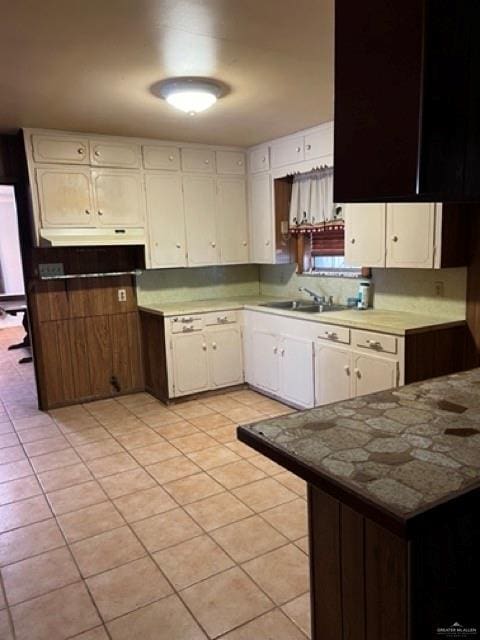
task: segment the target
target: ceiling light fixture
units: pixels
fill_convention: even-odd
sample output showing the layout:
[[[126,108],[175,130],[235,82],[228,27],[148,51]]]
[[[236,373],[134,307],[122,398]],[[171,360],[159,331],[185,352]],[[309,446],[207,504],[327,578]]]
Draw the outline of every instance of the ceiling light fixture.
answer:
[[[216,81],[208,78],[192,77],[178,77],[164,80],[155,84],[150,88],[153,94],[165,100],[171,105],[178,109],[191,115],[194,115],[207,109],[213,105],[216,101],[226,93],[226,86]]]

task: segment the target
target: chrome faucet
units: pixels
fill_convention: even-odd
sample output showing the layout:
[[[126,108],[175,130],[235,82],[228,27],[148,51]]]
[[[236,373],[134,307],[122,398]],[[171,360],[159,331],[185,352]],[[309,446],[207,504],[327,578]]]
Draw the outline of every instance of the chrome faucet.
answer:
[[[321,296],[309,289],[304,287],[299,287],[299,292],[304,292],[313,297],[315,303],[320,304],[325,303],[325,296]]]

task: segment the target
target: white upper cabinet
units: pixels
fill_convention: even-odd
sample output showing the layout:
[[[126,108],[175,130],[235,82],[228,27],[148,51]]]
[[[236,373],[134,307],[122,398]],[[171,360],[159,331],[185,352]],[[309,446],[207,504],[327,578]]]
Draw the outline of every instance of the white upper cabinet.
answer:
[[[94,226],[93,197],[90,178],[90,169],[79,167],[51,167],[47,168],[36,168],[35,175],[37,184],[41,223],[43,227],[85,227]]]
[[[90,161],[92,166],[127,168],[139,168],[141,158],[140,145],[124,141],[108,140],[98,140],[92,139],[90,142]]]
[[[268,145],[263,145],[252,150],[249,154],[249,172],[253,174],[254,173],[258,173],[264,171],[268,171],[270,168],[270,151]]]
[[[184,203],[188,258],[188,264],[192,266],[212,265],[219,263],[219,253],[217,245],[216,222],[216,179],[212,176],[191,176],[183,176]]]
[[[178,171],[180,168],[180,151],[177,147],[151,144],[153,145],[142,145],[143,165],[145,169],[158,170],[167,170]]]
[[[275,168],[296,163],[304,160],[304,138],[303,137],[292,138],[288,138],[279,142],[273,143],[271,147],[271,164],[272,168]]]
[[[385,267],[385,259],[386,204],[381,203],[374,203],[372,204],[348,204],[344,206],[345,226],[345,263],[350,266],[364,267]]]
[[[245,175],[245,155],[243,152],[231,151],[216,151],[216,166],[218,174],[241,175]]]
[[[215,388],[241,384],[243,380],[242,349],[242,342],[240,330],[237,326],[214,328],[205,334],[208,340],[210,371],[211,386]]]
[[[386,243],[387,249],[386,266],[404,268],[434,268],[435,218],[435,203],[393,203],[387,205],[387,224]]]
[[[304,148],[305,160],[309,160],[329,156],[333,156],[333,125],[328,124],[321,126],[318,130],[306,135],[304,141]]]
[[[261,173],[250,177],[249,184],[249,209],[251,256],[251,261],[255,263],[274,263],[273,209],[272,211],[272,186],[270,173]]]
[[[182,148],[181,153],[182,167],[183,171],[189,172],[214,173],[215,171],[215,152],[209,149],[197,148]]]
[[[249,254],[248,243],[248,228],[246,198],[246,187],[244,179],[232,178],[217,178],[217,236],[220,248],[221,263],[226,264],[232,264],[247,263]]]
[[[87,139],[79,137],[63,135],[51,135],[35,134],[31,136],[33,161],[41,163],[89,164],[89,143]]]
[[[145,183],[147,210],[150,262],[151,268],[172,267],[181,267],[186,265],[185,226],[183,202],[182,180],[180,174],[169,173],[153,173],[145,175]]]
[[[94,192],[96,211],[99,226],[122,227],[142,227],[144,223],[144,200],[141,176],[139,172],[126,171],[111,169],[92,170],[92,179]]]

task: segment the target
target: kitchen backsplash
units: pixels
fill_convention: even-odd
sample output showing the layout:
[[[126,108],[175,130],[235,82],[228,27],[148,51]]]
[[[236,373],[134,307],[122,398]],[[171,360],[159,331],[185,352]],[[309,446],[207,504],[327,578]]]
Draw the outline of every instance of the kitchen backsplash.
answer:
[[[139,304],[145,304],[170,301],[197,300],[252,295],[256,297],[259,293],[259,270],[257,265],[240,265],[238,266],[218,266],[201,268],[148,270],[137,277],[137,295]]]

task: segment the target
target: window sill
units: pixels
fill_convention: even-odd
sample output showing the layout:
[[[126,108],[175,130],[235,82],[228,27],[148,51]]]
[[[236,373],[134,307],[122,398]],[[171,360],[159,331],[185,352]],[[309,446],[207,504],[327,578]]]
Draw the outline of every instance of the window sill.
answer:
[[[335,278],[358,279],[364,279],[364,276],[362,276],[361,271],[333,270],[320,270],[316,271],[303,272],[301,275],[303,276],[316,278],[320,277]]]

